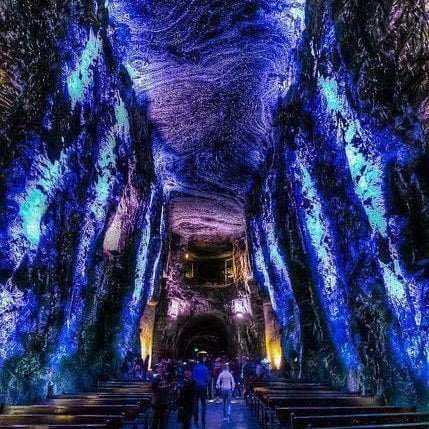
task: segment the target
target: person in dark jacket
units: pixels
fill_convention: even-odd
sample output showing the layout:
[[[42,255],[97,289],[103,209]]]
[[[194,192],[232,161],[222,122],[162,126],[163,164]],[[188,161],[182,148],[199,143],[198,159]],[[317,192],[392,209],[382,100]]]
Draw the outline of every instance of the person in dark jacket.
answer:
[[[170,389],[171,385],[166,376],[165,366],[161,363],[157,368],[158,372],[152,384],[152,422],[151,429],[166,429],[167,425],[169,409]]]
[[[184,374],[183,386],[178,399],[177,404],[179,408],[179,414],[181,418],[183,429],[190,429],[192,416],[194,411],[194,401],[195,383],[192,378],[192,373],[189,369],[185,369]]]

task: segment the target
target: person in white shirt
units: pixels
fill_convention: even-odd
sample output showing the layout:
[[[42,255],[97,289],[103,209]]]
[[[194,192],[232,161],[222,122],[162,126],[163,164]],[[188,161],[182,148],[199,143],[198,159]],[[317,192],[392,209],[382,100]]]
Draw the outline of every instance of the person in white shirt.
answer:
[[[221,389],[223,401],[223,407],[224,421],[231,421],[231,407],[232,393],[235,387],[235,382],[233,377],[231,373],[230,373],[226,364],[224,364],[222,368],[222,372],[218,376],[216,384],[217,389]]]

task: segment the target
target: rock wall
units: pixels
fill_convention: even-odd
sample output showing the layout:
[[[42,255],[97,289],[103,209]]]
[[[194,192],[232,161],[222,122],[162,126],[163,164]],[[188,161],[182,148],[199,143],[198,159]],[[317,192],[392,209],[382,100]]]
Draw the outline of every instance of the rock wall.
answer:
[[[427,42],[418,37],[413,41],[415,62],[404,67],[404,50],[412,50],[407,41],[411,37],[404,32],[405,21],[419,29],[424,26],[422,5],[371,2],[370,17],[356,4],[321,1],[305,7],[305,28],[298,46],[296,73],[292,77],[288,91],[279,99],[278,117],[271,137],[273,150],[268,160],[270,166],[250,205],[251,245],[260,282],[272,292],[272,300],[290,304],[277,306],[284,332],[284,349],[291,376],[298,374],[292,363],[297,353],[302,353],[301,369],[305,375],[317,376],[343,387],[385,396],[390,403],[417,403],[427,406],[428,376],[427,296],[428,292],[427,245],[422,243],[427,233],[427,148],[424,130],[424,97],[408,79],[412,72],[423,85],[428,83],[419,73],[423,66],[421,52],[427,50]],[[275,275],[276,270],[283,273],[282,279]]]
[[[144,108],[136,104],[129,77],[122,65],[106,24],[107,10],[93,1],[58,3],[50,0],[41,4],[29,2],[2,2],[0,17],[3,28],[1,41],[2,71],[0,83],[2,166],[1,221],[0,351],[0,390],[7,392],[7,402],[29,402],[46,394],[48,385],[53,385],[54,391],[72,391],[93,384],[97,377],[114,373],[120,358],[129,348],[138,347],[138,320],[152,283],[156,283],[157,267],[162,239],[162,194],[154,180],[149,137],[150,130]],[[127,321],[126,327],[119,329],[124,316]]]

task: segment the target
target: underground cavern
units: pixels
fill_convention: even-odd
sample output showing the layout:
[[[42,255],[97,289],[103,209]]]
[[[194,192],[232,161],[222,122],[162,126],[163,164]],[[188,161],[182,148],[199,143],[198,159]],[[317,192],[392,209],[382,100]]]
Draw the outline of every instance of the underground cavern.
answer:
[[[51,396],[93,391],[98,382],[123,382],[124,361],[137,355],[152,378],[159,362],[222,358],[263,360],[281,383],[320,383],[340,392],[382,399],[384,406],[411,407],[418,413],[429,412],[429,30],[428,7],[423,0],[191,0],[4,0],[0,1],[0,402],[6,406],[28,406]]]

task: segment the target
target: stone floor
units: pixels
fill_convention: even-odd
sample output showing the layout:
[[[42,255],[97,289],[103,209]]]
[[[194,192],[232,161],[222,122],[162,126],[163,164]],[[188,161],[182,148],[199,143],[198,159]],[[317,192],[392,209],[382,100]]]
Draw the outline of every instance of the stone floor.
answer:
[[[231,413],[231,422],[224,423],[223,418],[223,404],[219,402],[220,403],[207,402],[207,412],[205,429],[258,429],[260,428],[245,402],[241,400],[234,400],[232,404]],[[168,429],[181,429],[182,425],[177,422],[177,417],[175,413],[171,413],[169,420]],[[192,427],[202,429],[202,425],[196,426],[192,423]]]

